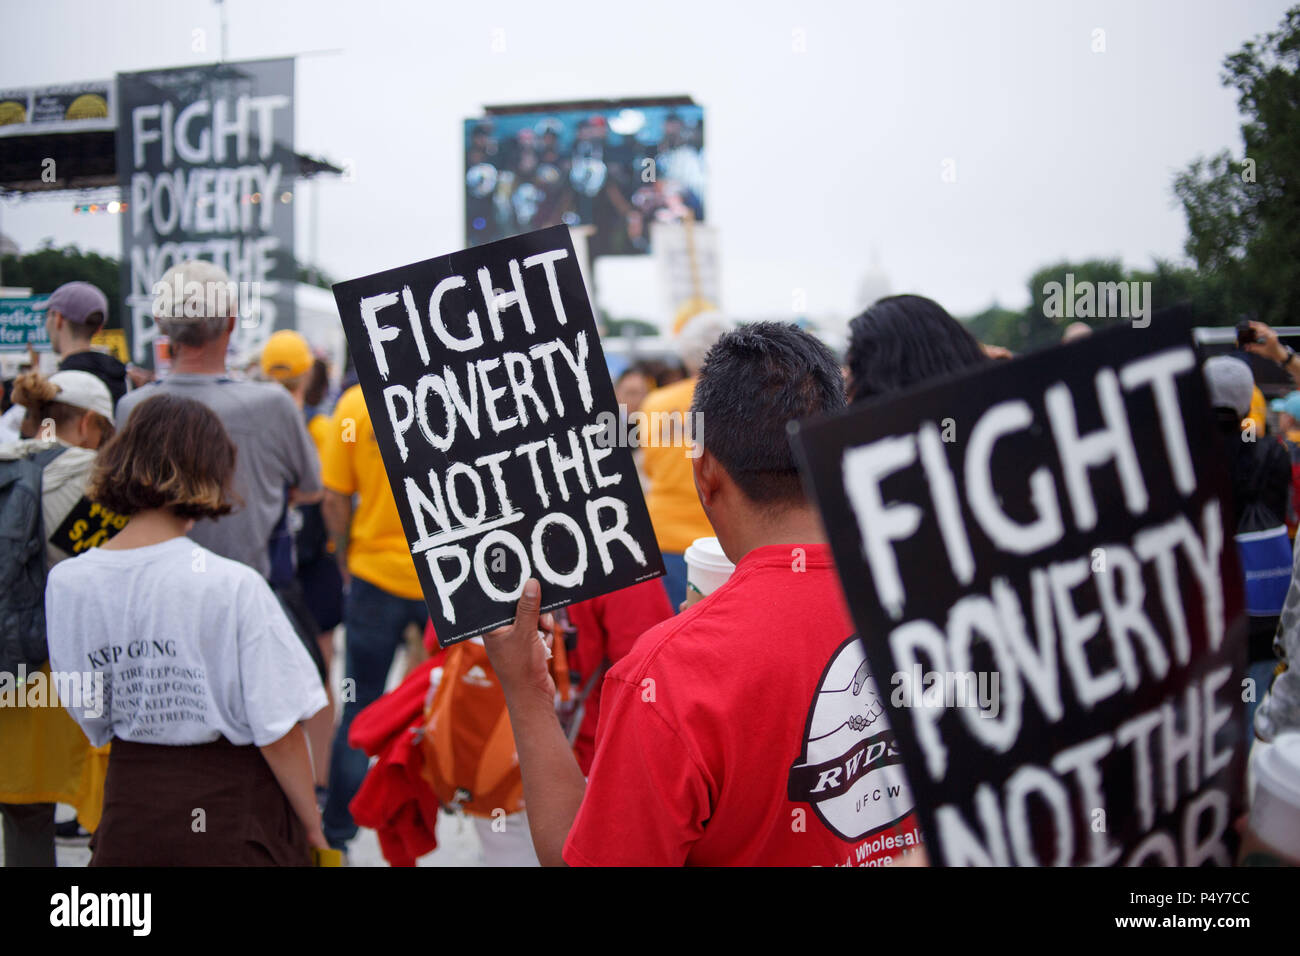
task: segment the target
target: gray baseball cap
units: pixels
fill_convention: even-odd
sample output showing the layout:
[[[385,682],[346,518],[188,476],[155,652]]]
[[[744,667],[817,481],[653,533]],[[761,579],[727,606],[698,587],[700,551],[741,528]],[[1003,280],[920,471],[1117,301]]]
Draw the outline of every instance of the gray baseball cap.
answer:
[[[84,324],[90,315],[97,312],[102,315],[101,324],[106,321],[109,313],[108,300],[99,288],[87,282],[75,281],[61,285],[50,296],[45,306],[47,311],[57,311],[65,320],[79,324]]]
[[[1211,407],[1225,407],[1231,409],[1240,417],[1245,417],[1250,409],[1255,384],[1252,371],[1245,361],[1232,356],[1222,355],[1209,358],[1204,362],[1203,372],[1207,385]]]

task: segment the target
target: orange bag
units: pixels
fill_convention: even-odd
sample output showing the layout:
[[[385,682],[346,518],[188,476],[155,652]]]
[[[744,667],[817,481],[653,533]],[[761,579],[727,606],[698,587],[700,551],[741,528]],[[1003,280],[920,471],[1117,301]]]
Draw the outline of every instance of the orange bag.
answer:
[[[420,742],[424,758],[421,775],[431,787],[444,808],[490,819],[496,809],[512,815],[524,808],[522,780],[503,691],[489,663],[485,647],[473,641],[463,641],[447,649],[442,676],[425,713]],[[560,700],[565,701],[571,696],[563,635],[554,634],[550,666]]]

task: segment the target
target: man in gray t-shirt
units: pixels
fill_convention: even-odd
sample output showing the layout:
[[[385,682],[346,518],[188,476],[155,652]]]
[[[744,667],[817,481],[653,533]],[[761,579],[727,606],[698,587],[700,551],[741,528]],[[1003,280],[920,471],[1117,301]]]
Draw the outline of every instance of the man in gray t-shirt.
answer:
[[[297,498],[321,492],[318,455],[288,391],[276,384],[234,381],[222,375],[172,372],[163,380],[128,393],[117,406],[117,425],[122,428],[133,407],[151,396],[165,392],[194,399],[212,409],[222,421],[237,449],[234,491],[238,500],[232,512],[221,519],[198,521],[188,536],[211,551],[254,568],[265,578],[269,576],[269,538],[285,507],[285,488],[296,488]]]
[[[154,317],[161,331],[171,339],[172,371],[159,382],[131,391],[119,401],[116,411],[117,426],[122,428],[136,404],[164,391],[193,399],[211,408],[223,422],[237,450],[233,492],[239,497],[233,511],[220,519],[198,521],[188,536],[211,551],[254,568],[265,578],[270,575],[269,541],[285,506],[286,487],[292,490],[294,504],[318,500],[323,496],[317,452],[290,394],[278,384],[236,381],[225,375],[225,356],[237,316],[238,296],[226,273],[212,263],[193,261],[176,265],[161,278],[154,301]],[[171,294],[174,289],[184,289],[184,299],[177,301]]]

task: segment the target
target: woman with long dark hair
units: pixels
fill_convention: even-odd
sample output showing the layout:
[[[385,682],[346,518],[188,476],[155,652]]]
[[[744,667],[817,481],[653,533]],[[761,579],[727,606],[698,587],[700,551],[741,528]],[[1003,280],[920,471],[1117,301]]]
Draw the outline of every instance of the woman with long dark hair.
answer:
[[[859,402],[990,361],[984,348],[962,323],[952,317],[937,303],[925,297],[907,294],[882,298],[851,322],[846,361],[849,375],[848,396],[850,403]]]

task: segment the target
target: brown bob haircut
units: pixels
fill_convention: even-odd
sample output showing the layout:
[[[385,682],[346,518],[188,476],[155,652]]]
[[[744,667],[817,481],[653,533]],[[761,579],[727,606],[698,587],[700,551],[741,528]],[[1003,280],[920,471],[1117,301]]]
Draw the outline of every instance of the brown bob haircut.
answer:
[[[235,467],[236,449],[219,418],[210,409],[195,400],[163,393],[141,402],[131,412],[126,425],[99,452],[87,490],[88,498],[120,514],[130,515],[152,509],[166,508],[183,518],[219,517],[230,512],[234,503],[230,487]]]

